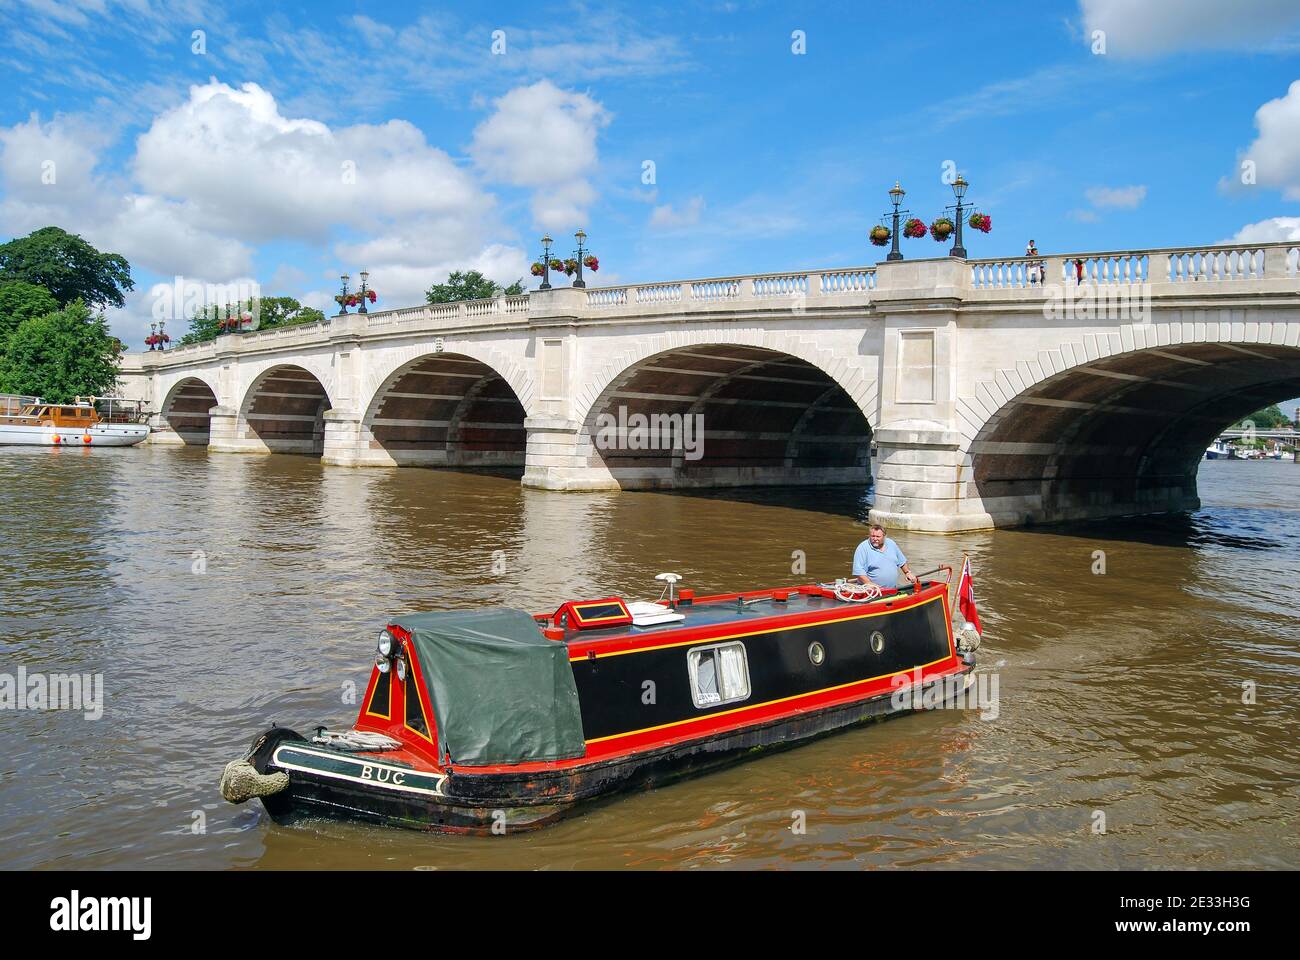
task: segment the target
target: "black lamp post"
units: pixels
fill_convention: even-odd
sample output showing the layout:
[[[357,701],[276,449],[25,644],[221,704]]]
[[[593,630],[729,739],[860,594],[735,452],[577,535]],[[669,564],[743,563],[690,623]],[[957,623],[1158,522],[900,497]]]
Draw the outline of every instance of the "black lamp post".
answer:
[[[886,256],[886,261],[899,261],[904,259],[899,248],[900,222],[900,205],[906,192],[901,188],[900,182],[896,181],[895,185],[889,192],[893,206],[892,221],[892,237],[891,252]]]
[[[158,339],[157,343],[159,351],[165,351],[166,336],[165,333],[165,320],[160,320],[158,323]]]
[[[149,351],[154,351],[157,341],[156,339],[157,335],[157,323],[152,321],[150,325],[151,329],[151,334],[149,340]]]
[[[360,285],[360,301],[358,309],[358,313],[367,315],[368,311],[366,305],[366,294],[368,287],[367,283],[368,279],[368,271],[362,270],[360,273],[361,284]]]
[[[582,277],[582,273],[584,250],[584,242],[586,238],[585,232],[580,229],[575,235],[578,242],[578,246],[576,256],[576,277],[572,285],[575,288],[585,288],[585,282]]]
[[[548,235],[544,235],[541,239],[544,249],[542,260],[543,271],[542,280],[538,290],[550,290],[552,287],[549,281],[550,257],[550,249],[553,241]]]
[[[345,273],[341,277],[341,292],[342,298],[340,302],[340,316],[348,314],[347,305],[348,288],[350,279],[350,275]]]
[[[952,187],[956,200],[955,242],[949,256],[965,259],[966,251],[963,245],[962,235],[963,219],[963,205],[962,201],[969,185],[960,172],[952,185]]]

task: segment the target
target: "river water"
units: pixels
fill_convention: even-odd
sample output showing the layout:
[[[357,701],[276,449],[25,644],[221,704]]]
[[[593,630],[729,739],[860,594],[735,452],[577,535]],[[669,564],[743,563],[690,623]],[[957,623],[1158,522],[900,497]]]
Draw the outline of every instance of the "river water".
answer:
[[[350,691],[364,689],[377,629],[392,613],[500,603],[550,611],[564,598],[658,596],[654,574],[675,569],[697,593],[823,580],[846,574],[870,504],[867,489],[590,494],[524,491],[512,477],[425,470],[344,470],[302,457],[210,455],[201,448],[0,451],[0,672],[103,673],[105,708],[99,720],[68,711],[0,710],[0,868],[477,868],[948,867],[1195,868],[1299,867],[1300,637],[1295,591],[1300,575],[1300,464],[1208,461],[1201,466],[1202,511],[1190,517],[944,536],[894,533],[916,571],[972,555],[985,634],[980,670],[997,674],[998,712],[938,710],[867,726],[696,779],[603,802],[540,832],[506,837],[454,838],[332,822],[274,826],[257,802],[233,808],[218,796],[218,773],[267,725],[346,727],[357,711]]]

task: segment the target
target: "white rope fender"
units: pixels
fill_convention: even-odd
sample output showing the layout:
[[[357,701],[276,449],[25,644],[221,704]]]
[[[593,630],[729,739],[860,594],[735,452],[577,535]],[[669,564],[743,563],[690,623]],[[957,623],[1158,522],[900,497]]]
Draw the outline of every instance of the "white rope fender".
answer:
[[[844,602],[862,603],[877,599],[882,596],[882,589],[874,583],[867,583],[839,578],[835,582],[832,589],[836,598]]]
[[[223,798],[232,803],[238,804],[253,798],[273,795],[288,787],[289,779],[287,773],[280,771],[269,774],[258,773],[254,766],[247,760],[235,760],[227,763],[220,778],[220,788]]]

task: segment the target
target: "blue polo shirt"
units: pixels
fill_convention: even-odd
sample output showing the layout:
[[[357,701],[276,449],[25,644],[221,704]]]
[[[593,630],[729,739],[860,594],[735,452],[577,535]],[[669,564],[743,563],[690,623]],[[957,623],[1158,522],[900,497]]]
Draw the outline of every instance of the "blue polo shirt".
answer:
[[[869,539],[862,542],[855,551],[852,570],[853,576],[867,576],[871,582],[888,589],[897,587],[899,567],[907,563],[907,559],[892,539],[886,537],[880,550],[874,548]]]

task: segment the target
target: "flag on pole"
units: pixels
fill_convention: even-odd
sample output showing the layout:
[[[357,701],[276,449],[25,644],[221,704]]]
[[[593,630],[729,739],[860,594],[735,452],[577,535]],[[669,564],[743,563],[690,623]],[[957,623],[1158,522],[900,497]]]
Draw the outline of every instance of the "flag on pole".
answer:
[[[964,557],[962,570],[960,575],[957,593],[959,610],[963,618],[982,634],[982,629],[977,612],[970,561],[968,557]]]

